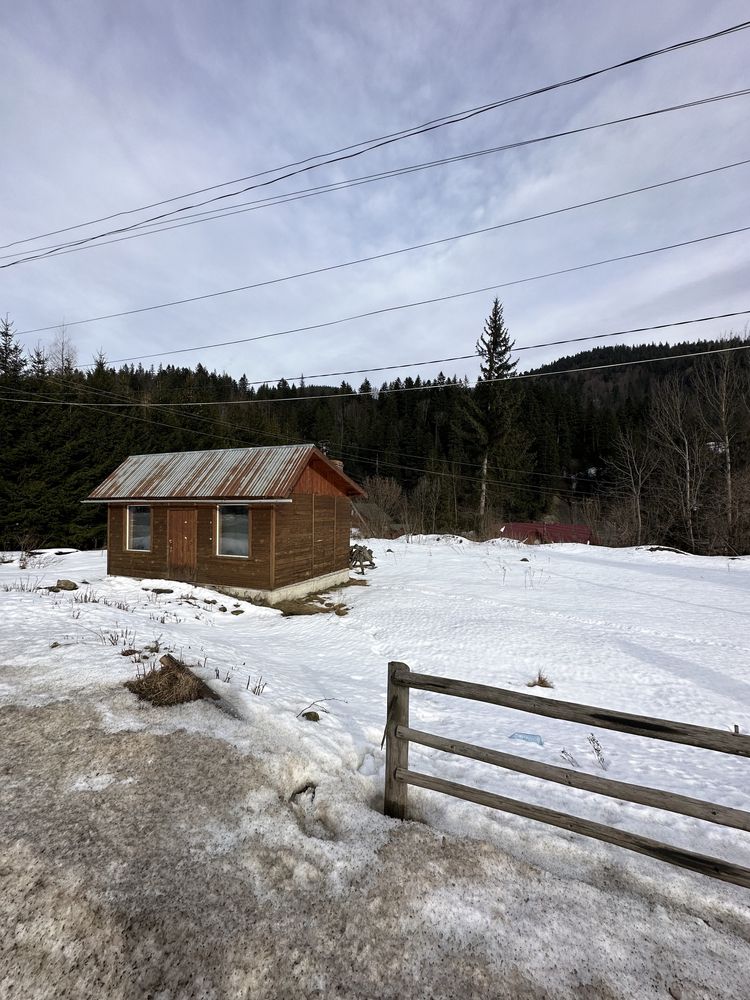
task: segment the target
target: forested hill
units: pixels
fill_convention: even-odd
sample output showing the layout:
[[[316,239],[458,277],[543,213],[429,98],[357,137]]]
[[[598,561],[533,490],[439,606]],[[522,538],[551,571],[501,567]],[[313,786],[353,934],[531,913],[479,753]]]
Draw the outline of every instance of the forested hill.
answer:
[[[604,345],[559,358],[552,362],[530,370],[541,372],[561,372],[571,368],[584,369],[589,366],[643,364],[639,370],[641,382],[646,385],[654,379],[660,380],[664,373],[689,371],[695,363],[692,358],[680,358],[680,355],[750,344],[750,339],[738,336],[732,336],[717,340],[686,341],[675,344]],[[633,381],[632,374],[625,377],[626,367],[619,367],[608,373],[597,372],[597,380],[605,377],[612,382]],[[653,359],[668,357],[669,361],[657,362]],[[584,380],[588,377],[587,373],[576,377]]]
[[[581,373],[508,380],[504,398],[511,421],[489,441],[487,510],[481,526],[478,521],[484,402],[480,393],[455,376],[423,381],[420,376],[401,376],[374,389],[366,379],[361,385],[251,385],[252,373],[240,379],[197,368],[127,366],[115,371],[102,359],[84,372],[64,357],[57,364],[38,354],[26,358],[8,326],[0,340],[0,546],[11,549],[27,538],[35,545],[102,545],[105,539],[104,510],[79,502],[128,454],[313,441],[344,462],[348,472],[360,481],[368,480],[374,496],[385,484],[398,499],[392,519],[414,530],[490,530],[499,519],[526,520],[548,515],[564,519],[596,521],[599,534],[612,541],[635,541],[632,486],[623,457],[623,434],[639,455],[662,449],[658,475],[651,469],[640,500],[638,536],[708,550],[719,545],[713,525],[729,515],[702,494],[684,498],[687,505],[700,510],[701,528],[674,513],[679,482],[657,484],[670,456],[669,429],[654,438],[654,400],[663,387],[674,387],[699,455],[706,458],[699,489],[714,492],[723,475],[721,437],[727,431],[734,461],[729,535],[721,544],[739,545],[740,509],[749,467],[748,352],[721,353],[708,360],[677,359]],[[727,345],[694,341],[676,345],[600,346],[539,368],[544,373],[697,352]],[[711,373],[727,371],[738,402],[728,427],[718,427],[713,405],[705,400]]]

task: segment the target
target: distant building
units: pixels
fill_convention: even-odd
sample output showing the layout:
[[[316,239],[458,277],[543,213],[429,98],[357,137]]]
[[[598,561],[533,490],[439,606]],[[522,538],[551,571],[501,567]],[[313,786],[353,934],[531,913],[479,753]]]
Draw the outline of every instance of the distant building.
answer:
[[[596,544],[596,540],[592,531],[588,526],[579,524],[566,524],[539,522],[507,522],[500,527],[499,532],[501,536],[532,544],[558,543],[563,542],[569,543]]]
[[[84,502],[108,504],[107,570],[109,574],[140,578],[161,578],[217,587],[244,598],[259,598],[273,603],[339,584],[348,579],[352,497],[364,496],[364,491],[344,473],[342,464],[331,460],[311,444],[129,456]]]

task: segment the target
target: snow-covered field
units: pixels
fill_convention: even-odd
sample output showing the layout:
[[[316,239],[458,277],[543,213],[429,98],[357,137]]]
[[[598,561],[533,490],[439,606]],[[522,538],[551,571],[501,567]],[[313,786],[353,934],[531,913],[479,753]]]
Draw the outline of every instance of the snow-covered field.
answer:
[[[701,558],[671,553],[564,545],[527,548],[505,540],[477,544],[452,536],[370,541],[378,565],[364,586],[332,593],[351,608],[347,616],[292,617],[184,584],[107,577],[104,553],[49,554],[23,571],[17,561],[0,566],[0,744],[7,749],[21,725],[40,735],[58,729],[62,710],[73,713],[64,727],[97,733],[104,747],[82,764],[75,751],[49,758],[66,774],[49,792],[48,802],[130,802],[134,810],[160,808],[127,746],[108,753],[121,740],[192,740],[215,761],[227,752],[247,761],[255,780],[228,807],[212,773],[209,791],[193,778],[183,803],[193,847],[208,865],[243,873],[245,898],[278,923],[288,908],[323,922],[370,907],[355,972],[342,981],[333,956],[321,967],[312,951],[295,961],[306,987],[285,993],[283,956],[275,962],[276,985],[241,979],[249,996],[623,996],[745,997],[750,959],[750,893],[561,831],[421,790],[409,791],[413,825],[381,817],[387,662],[401,659],[413,669],[529,692],[526,685],[541,669],[555,685],[533,694],[747,733],[750,727],[750,559]],[[556,808],[750,867],[750,834],[586,793],[412,746],[412,768]],[[564,749],[582,770],[603,775],[582,726],[413,691],[411,726],[562,766]],[[609,776],[750,810],[750,761],[598,729]],[[136,667],[120,650],[155,645],[186,660],[221,696],[223,710],[205,702],[165,710],[144,706],[121,687]],[[40,848],[31,826],[9,808],[0,833],[23,867]],[[39,774],[7,785],[18,793],[17,808],[40,791]],[[408,957],[397,982],[377,970],[401,948]],[[118,892],[116,835],[110,874],[100,893],[115,899]],[[19,589],[55,583],[59,576],[78,582],[76,592]],[[296,715],[315,701],[322,721],[306,723]],[[509,739],[518,731],[539,736],[543,745]],[[373,902],[393,895],[387,919]],[[237,764],[223,763],[217,779],[234,774]],[[162,985],[159,997],[188,995]],[[261,678],[267,685],[260,696],[248,690]],[[242,910],[226,901],[225,920]],[[311,917],[302,900],[318,902]],[[275,864],[287,872],[281,888]]]

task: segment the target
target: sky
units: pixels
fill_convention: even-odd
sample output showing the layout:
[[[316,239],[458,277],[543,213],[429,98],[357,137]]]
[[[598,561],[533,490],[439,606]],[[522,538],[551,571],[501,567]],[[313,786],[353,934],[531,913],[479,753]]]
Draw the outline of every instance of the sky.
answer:
[[[4,267],[0,272],[0,314],[9,316],[24,346],[51,345],[63,323],[83,366],[100,350],[110,362],[141,357],[144,365],[195,364],[255,380],[309,380],[326,373],[472,354],[496,294],[517,347],[750,308],[750,241],[746,232],[631,260],[518,284],[516,280],[750,225],[750,164],[613,201],[370,262],[141,314],[84,324],[80,320],[264,282],[550,211],[750,158],[749,95],[544,142],[160,232]],[[29,2],[4,5],[0,28],[5,82],[0,98],[4,154],[0,168],[0,265],[66,240],[79,240],[254,183],[235,184],[142,213],[132,209],[264,171],[269,181],[287,164],[540,87],[745,20],[749,9],[741,2],[529,3],[432,0],[198,2]],[[750,87],[748,30],[498,109],[220,202],[225,206],[505,144]],[[201,345],[251,338],[408,303],[504,284],[492,291],[233,346],[209,348]],[[614,343],[672,342],[744,331],[743,317],[688,328],[612,338]],[[478,361],[471,359],[390,372],[477,376]],[[585,344],[519,353],[519,371],[589,346]],[[52,237],[14,243],[120,212],[131,214]]]

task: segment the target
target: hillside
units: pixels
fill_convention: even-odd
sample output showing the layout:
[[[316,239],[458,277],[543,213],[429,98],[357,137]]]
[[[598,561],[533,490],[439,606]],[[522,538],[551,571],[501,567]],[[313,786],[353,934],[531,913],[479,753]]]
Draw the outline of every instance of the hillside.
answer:
[[[114,371],[103,358],[86,371],[69,366],[53,371],[43,357],[24,359],[7,326],[0,365],[0,419],[5,430],[0,447],[0,548],[38,547],[54,541],[84,547],[104,544],[104,512],[79,502],[128,454],[310,441],[324,447],[356,480],[391,480],[401,499],[394,519],[414,531],[490,531],[499,520],[535,520],[543,516],[576,521],[594,518],[597,534],[611,542],[639,542],[627,505],[631,486],[618,461],[618,439],[621,431],[641,448],[653,430],[652,407],[659,387],[676,378],[690,432],[705,457],[722,430],[711,428],[711,405],[695,391],[697,373],[718,371],[724,357],[740,394],[730,416],[735,488],[722,514],[722,453],[714,448],[701,480],[703,494],[687,504],[701,511],[702,523],[690,527],[674,513],[679,482],[663,482],[668,469],[666,450],[646,501],[649,540],[698,551],[750,551],[750,524],[742,520],[750,479],[750,410],[742,404],[750,379],[746,351],[719,355],[709,361],[684,359],[648,364],[631,364],[667,354],[678,355],[712,349],[716,342],[689,341],[677,345],[603,346],[569,356],[502,387],[511,415],[501,435],[493,437],[488,472],[488,515],[476,518],[482,466],[483,402],[461,378],[402,376],[375,387],[365,379],[356,390],[350,383],[253,385],[251,376],[237,379],[204,368],[126,366]],[[573,375],[554,372],[622,362],[628,366]],[[657,447],[669,450],[666,438]]]

